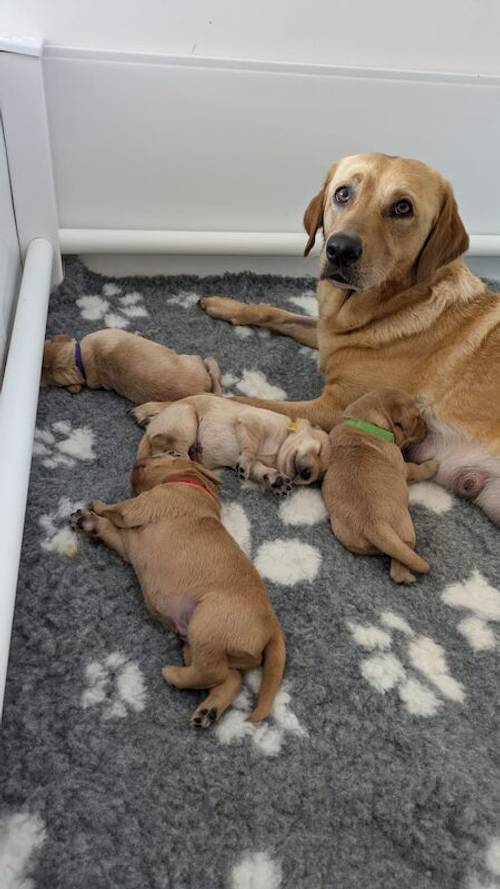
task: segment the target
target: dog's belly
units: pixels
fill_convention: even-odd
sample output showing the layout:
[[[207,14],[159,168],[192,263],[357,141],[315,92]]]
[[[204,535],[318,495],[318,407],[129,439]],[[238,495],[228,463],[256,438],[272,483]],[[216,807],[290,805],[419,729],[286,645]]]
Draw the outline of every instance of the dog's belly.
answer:
[[[467,437],[464,433],[434,418],[427,418],[428,433],[423,442],[410,448],[408,458],[419,463],[429,459],[436,459],[439,463],[439,469],[433,480],[456,493],[472,501],[482,508],[493,521],[500,523],[500,457],[488,453],[484,445]]]
[[[186,639],[188,626],[196,605],[194,598],[188,593],[178,593],[173,595],[158,594],[146,597],[146,603],[152,615],[182,639]]]
[[[236,436],[228,424],[211,422],[206,424],[201,421],[198,436],[199,458],[201,463],[208,468],[213,469],[224,467],[235,467],[238,461],[239,453],[239,446]]]

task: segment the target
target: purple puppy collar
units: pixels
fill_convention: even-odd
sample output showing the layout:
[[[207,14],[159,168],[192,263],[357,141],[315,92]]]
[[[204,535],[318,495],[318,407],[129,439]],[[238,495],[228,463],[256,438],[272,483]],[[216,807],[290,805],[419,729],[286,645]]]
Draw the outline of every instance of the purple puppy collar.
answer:
[[[83,363],[80,343],[76,340],[75,347],[75,364],[77,368],[83,377],[84,380],[86,380],[86,375]]]

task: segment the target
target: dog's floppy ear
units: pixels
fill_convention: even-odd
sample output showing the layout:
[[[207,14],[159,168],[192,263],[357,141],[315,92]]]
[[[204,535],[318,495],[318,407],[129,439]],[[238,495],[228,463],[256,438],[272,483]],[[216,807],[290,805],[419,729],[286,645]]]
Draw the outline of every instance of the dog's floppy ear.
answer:
[[[460,256],[469,248],[469,238],[459,214],[457,205],[450,185],[445,183],[444,196],[438,216],[417,259],[416,272],[416,279],[418,283],[427,279],[439,268],[451,262]]]
[[[309,237],[304,252],[304,256],[308,256],[314,246],[317,232],[323,225],[323,214],[325,191],[325,187],[320,191],[316,196],[312,198],[305,211],[303,219],[304,227]]]
[[[328,173],[322,188],[310,201],[305,211],[303,219],[304,227],[309,237],[304,252],[304,256],[308,256],[315,243],[316,235],[319,229],[323,227],[323,219],[326,191],[330,180],[336,168],[336,164],[333,164]]]

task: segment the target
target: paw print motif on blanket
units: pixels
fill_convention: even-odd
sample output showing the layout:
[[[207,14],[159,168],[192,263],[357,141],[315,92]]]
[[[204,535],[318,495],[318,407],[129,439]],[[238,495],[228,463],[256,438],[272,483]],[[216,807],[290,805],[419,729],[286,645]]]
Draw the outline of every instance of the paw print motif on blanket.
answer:
[[[287,396],[285,390],[280,387],[269,382],[266,376],[262,371],[254,369],[244,369],[241,375],[238,377],[229,372],[223,375],[221,381],[224,389],[229,391],[234,390],[246,396],[260,398],[270,400],[286,400]]]
[[[406,620],[389,610],[381,615],[382,627],[348,622],[348,626],[356,644],[371,653],[360,661],[360,670],[363,677],[380,695],[396,689],[403,706],[412,715],[426,717],[434,716],[446,701],[460,703],[465,700],[465,691],[461,683],[451,676],[443,647],[427,636],[416,634]],[[406,667],[401,659],[392,651],[393,641],[393,632],[398,633],[404,641],[406,659],[410,662],[411,668]]]
[[[291,708],[291,697],[288,685],[284,683],[276,696],[271,714],[270,720],[255,724],[246,721],[247,717],[253,710],[260,686],[261,678],[261,669],[249,671],[245,674],[243,687],[231,708],[216,725],[215,734],[220,743],[226,745],[234,744],[249,740],[257,751],[269,757],[279,754],[287,734],[300,738],[307,737],[308,732],[301,724]]]
[[[124,718],[130,711],[139,712],[144,709],[146,697],[143,675],[137,664],[127,658],[119,652],[113,652],[101,662],[96,660],[89,663],[85,669],[86,687],[82,693],[81,704],[83,708],[96,707],[102,707],[104,719],[115,718]]]
[[[81,317],[89,321],[103,321],[106,327],[124,329],[130,326],[131,322],[140,318],[149,317],[149,314],[143,303],[143,295],[135,291],[123,293],[122,287],[108,282],[103,287],[100,295],[88,295],[78,298],[77,303],[81,311]]]
[[[500,591],[489,584],[485,577],[476,569],[469,579],[462,582],[452,584],[446,587],[441,596],[443,602],[453,608],[468,611],[469,615],[465,617],[457,624],[457,631],[466,639],[473,651],[478,652],[495,649],[497,645],[497,638],[494,627],[490,623],[500,623]]]
[[[280,889],[282,882],[282,870],[281,863],[277,860],[267,851],[255,851],[245,853],[231,870],[231,878],[230,889]]]
[[[53,470],[59,466],[74,467],[77,460],[86,462],[96,460],[96,455],[93,448],[94,442],[94,433],[89,426],[75,427],[67,420],[52,423],[50,428],[42,429],[36,428],[34,436],[33,454],[41,459],[42,465]]]
[[[71,514],[84,505],[80,502],[75,502],[66,497],[61,497],[57,507],[53,512],[41,515],[38,521],[43,533],[40,543],[42,550],[55,553],[72,558],[77,554],[79,546],[77,536],[70,528],[68,521]]]

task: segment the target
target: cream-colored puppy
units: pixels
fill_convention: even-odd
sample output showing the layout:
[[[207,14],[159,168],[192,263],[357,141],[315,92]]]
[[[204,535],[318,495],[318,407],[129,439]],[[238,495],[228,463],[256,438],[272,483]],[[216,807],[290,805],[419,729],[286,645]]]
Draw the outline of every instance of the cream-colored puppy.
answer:
[[[268,410],[245,405],[230,399],[204,394],[189,397],[171,404],[151,402],[137,407],[132,412],[139,423],[148,427],[139,447],[138,458],[171,451],[190,456],[210,469],[225,467],[235,468],[241,478],[254,480],[269,486],[276,494],[288,494],[292,481],[298,484],[310,484],[322,478],[328,464],[330,449],[328,435],[323,431],[315,428],[306,420],[293,420]]]
[[[79,343],[74,337],[64,334],[57,335],[45,341],[42,371],[42,382],[48,385],[64,387],[76,395],[84,385],[95,390],[101,388],[112,390],[136,403],[140,403],[152,399],[165,399],[174,400],[200,392],[220,393],[220,370],[214,358],[203,359],[195,355],[179,355],[173,350],[139,335],[112,329],[103,329],[86,335]]]

